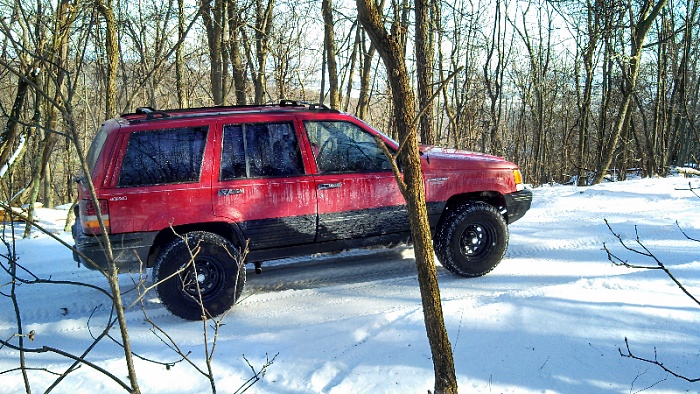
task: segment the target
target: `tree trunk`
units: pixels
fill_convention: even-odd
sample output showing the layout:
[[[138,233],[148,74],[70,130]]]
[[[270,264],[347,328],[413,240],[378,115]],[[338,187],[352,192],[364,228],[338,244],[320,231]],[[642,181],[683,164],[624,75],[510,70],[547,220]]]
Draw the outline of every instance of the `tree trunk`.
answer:
[[[433,44],[433,30],[430,15],[431,0],[416,0],[415,8],[416,16],[416,60],[418,95],[419,106],[424,113],[419,120],[420,126],[421,143],[429,145],[435,145],[435,135],[433,125],[433,108],[432,101],[433,91],[432,84],[433,74],[432,70],[434,57]]]
[[[254,95],[254,104],[263,104],[267,95],[267,83],[266,72],[267,54],[269,50],[269,37],[272,27],[273,12],[275,0],[268,0],[267,4],[263,4],[263,0],[256,0],[255,3],[256,16],[255,21],[255,37],[256,59],[258,68],[254,75],[253,81],[255,90]]]
[[[13,105],[11,109],[10,116],[7,120],[6,124],[0,137],[0,169],[10,165],[9,160],[15,150],[14,145],[19,138],[20,134],[19,120],[21,119],[21,114],[27,99],[30,78],[35,78],[29,75],[24,78],[18,78],[18,84],[17,91]],[[2,174],[7,173],[4,170]],[[0,174],[0,179],[3,177]]]
[[[405,46],[402,37],[406,27],[393,23],[391,36],[384,28],[384,22],[373,0],[357,0],[358,15],[361,22],[381,56],[387,70],[392,70],[388,74],[393,96],[394,117],[400,140],[406,144],[398,156],[404,170],[404,181],[397,175],[397,179],[406,200],[413,241],[426,329],[433,359],[436,393],[457,393],[457,384],[452,351],[444,324],[430,229],[427,213],[419,150],[416,132],[413,127],[416,112],[413,93],[411,89],[404,56]]]
[[[105,118],[108,119],[117,115],[117,74],[119,63],[119,51],[117,33],[117,23],[112,6],[111,0],[97,0],[97,10],[102,15],[105,20],[106,32],[106,39],[105,46],[107,67],[105,89]]]
[[[176,49],[176,59],[175,63],[176,81],[176,88],[179,108],[188,108],[188,97],[184,82],[184,61],[183,56],[184,38],[186,30],[185,19],[184,0],[177,0],[178,6],[178,35],[179,43]]]
[[[632,39],[631,54],[628,67],[629,71],[622,69],[625,76],[622,94],[622,100],[620,104],[615,126],[613,133],[608,140],[602,153],[601,162],[594,179],[593,184],[597,184],[602,182],[613,160],[618,143],[620,138],[629,125],[629,121],[631,114],[631,107],[630,103],[636,84],[639,72],[641,56],[646,36],[654,21],[666,4],[668,0],[659,0],[651,9],[651,3],[647,3],[641,12],[638,22],[632,26]]]
[[[368,110],[369,104],[371,84],[372,66],[374,55],[376,51],[374,43],[370,43],[369,48],[363,52],[362,65],[360,73],[360,92],[356,111],[356,115],[361,119],[365,119]]]
[[[218,0],[206,0],[203,5],[202,17],[206,30],[207,40],[209,52],[211,93],[213,104],[218,106],[224,104],[223,59],[223,49],[222,40],[223,28],[222,30],[224,1]],[[212,8],[212,1],[215,3]]]
[[[336,55],[336,50],[333,25],[332,4],[332,0],[322,0],[322,10],[324,22],[324,53],[327,65],[329,81],[329,95],[330,107],[337,110],[340,106],[340,99],[338,77]]]
[[[590,123],[592,96],[594,77],[594,59],[600,36],[600,21],[599,4],[601,0],[595,0],[596,5],[591,4],[591,0],[588,0],[588,6],[586,11],[587,21],[586,25],[587,29],[586,43],[583,49],[583,53],[582,58],[585,71],[582,99],[579,107],[578,122],[578,141],[576,153],[577,170],[578,178],[578,185],[583,187],[587,182],[586,175],[589,167],[587,158],[588,144],[590,136]]]
[[[229,43],[229,50],[231,59],[232,71],[236,101],[236,105],[244,105],[247,103],[246,92],[246,71],[242,60],[243,56],[240,50],[239,35],[240,23],[238,5],[237,0],[229,0],[229,5],[228,9],[229,17],[229,32],[230,36]]]
[[[501,101],[503,86],[503,74],[505,59],[503,48],[505,44],[505,34],[501,25],[501,1],[497,0],[494,12],[494,23],[492,29],[490,42],[487,51],[487,57],[483,67],[485,87],[490,100],[489,111],[489,134],[488,143],[483,148],[483,152],[498,155],[500,150],[497,140],[500,126],[501,108]],[[495,53],[496,59],[495,69],[491,71],[491,63]]]

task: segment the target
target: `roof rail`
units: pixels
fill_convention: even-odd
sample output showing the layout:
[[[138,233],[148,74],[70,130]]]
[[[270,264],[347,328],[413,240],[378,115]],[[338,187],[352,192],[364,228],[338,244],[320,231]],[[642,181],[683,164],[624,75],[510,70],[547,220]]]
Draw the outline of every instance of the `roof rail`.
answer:
[[[128,119],[130,123],[137,123],[154,120],[170,118],[179,118],[203,116],[216,113],[220,115],[225,114],[231,114],[256,111],[254,112],[274,111],[275,106],[280,111],[299,111],[303,110],[314,111],[336,111],[321,103],[312,103],[294,100],[282,99],[277,103],[245,105],[219,106],[192,108],[157,110],[151,107],[146,106],[136,108],[134,112],[121,115]],[[146,115],[144,119],[141,115]],[[134,118],[133,115],[139,115]]]
[[[281,101],[280,99],[279,106],[282,107],[287,107],[292,106],[296,107],[300,106],[304,106],[305,103],[303,102],[298,101],[294,100],[282,99]]]
[[[312,103],[304,101],[300,101],[283,99],[279,103],[279,107],[288,107],[292,106],[297,107],[307,107],[311,110],[329,110],[331,109],[322,103]]]
[[[150,107],[138,107],[140,108],[136,108],[135,113],[138,114],[146,114],[147,119],[150,120],[154,119],[156,116],[160,116],[162,118],[167,118],[171,116],[166,112],[164,111],[155,110],[154,108]]]
[[[155,111],[156,110],[152,107],[137,107],[135,111],[136,114],[145,114],[150,113]]]

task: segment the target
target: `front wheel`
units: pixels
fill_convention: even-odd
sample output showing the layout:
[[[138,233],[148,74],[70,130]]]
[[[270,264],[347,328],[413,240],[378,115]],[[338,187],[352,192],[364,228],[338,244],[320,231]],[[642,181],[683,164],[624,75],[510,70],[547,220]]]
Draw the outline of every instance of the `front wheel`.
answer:
[[[211,233],[197,231],[188,233],[172,242],[161,252],[154,265],[153,273],[158,295],[165,307],[173,314],[187,320],[199,320],[217,316],[225,312],[233,306],[242,292],[246,278],[245,266],[238,248],[221,236]]]
[[[503,216],[492,206],[483,202],[470,202],[450,211],[438,227],[434,242],[436,256],[442,265],[451,272],[466,277],[475,277],[484,275],[494,269],[502,259],[507,248],[508,240],[508,228]]]

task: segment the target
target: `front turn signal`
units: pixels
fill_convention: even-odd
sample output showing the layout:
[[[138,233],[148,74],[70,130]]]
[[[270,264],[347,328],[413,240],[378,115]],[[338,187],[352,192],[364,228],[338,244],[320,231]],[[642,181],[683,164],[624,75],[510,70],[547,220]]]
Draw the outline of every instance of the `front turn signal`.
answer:
[[[516,186],[516,190],[520,191],[524,189],[524,186],[522,174],[520,170],[518,169],[514,169],[513,172],[514,178],[514,182]]]

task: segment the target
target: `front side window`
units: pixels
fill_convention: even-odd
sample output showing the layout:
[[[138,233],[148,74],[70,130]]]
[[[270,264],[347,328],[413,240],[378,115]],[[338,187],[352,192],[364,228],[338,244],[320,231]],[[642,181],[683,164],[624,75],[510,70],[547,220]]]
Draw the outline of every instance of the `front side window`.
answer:
[[[300,151],[294,128],[291,123],[253,123],[249,124],[228,125],[224,127],[221,166],[221,180],[230,180],[240,178],[293,176],[303,174],[303,169]]]
[[[391,165],[371,134],[366,132],[356,125],[348,122],[314,121],[307,121],[305,125],[316,160],[317,166],[320,173],[374,172],[391,170]]]
[[[119,176],[118,187],[126,187],[195,182],[199,180],[206,141],[207,127],[196,127],[137,132],[131,133]]]

